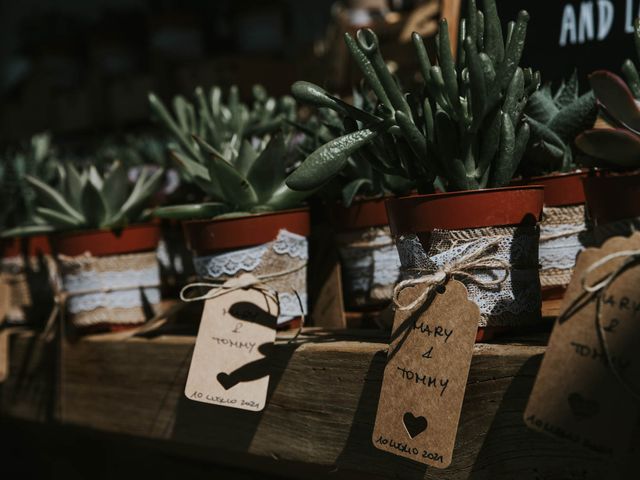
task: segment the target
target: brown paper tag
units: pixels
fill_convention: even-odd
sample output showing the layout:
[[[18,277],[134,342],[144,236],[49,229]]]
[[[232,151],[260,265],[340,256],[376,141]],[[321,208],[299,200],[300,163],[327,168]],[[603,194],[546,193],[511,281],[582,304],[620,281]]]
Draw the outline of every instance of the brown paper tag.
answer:
[[[213,299],[206,300],[185,389],[186,397],[195,401],[254,411],[262,410],[265,406],[269,379],[269,354],[275,340],[278,306],[274,297],[251,287],[226,293]],[[237,280],[244,281],[254,278],[250,275],[244,275]]]
[[[385,370],[372,441],[376,448],[439,468],[445,468],[450,464],[480,316],[479,307],[469,299],[465,285],[455,280],[447,282],[444,293],[435,293],[427,308],[419,308],[415,313],[396,311],[388,360]],[[407,302],[415,299],[422,288],[416,287],[402,291],[401,300]]]
[[[640,250],[640,233],[627,238],[616,237],[609,240],[600,248],[588,248],[579,255],[571,282],[566,292],[561,315],[555,325],[524,415],[525,422],[530,428],[572,441],[596,452],[611,455],[623,454],[629,446],[638,413],[637,404],[630,390],[640,391],[640,260],[627,267],[606,289],[596,294],[585,292],[582,282],[584,272],[597,261],[614,252]],[[585,277],[589,285],[594,285],[621,266],[625,258],[610,260]],[[601,304],[599,326],[596,320],[597,298],[599,294]],[[606,350],[611,360],[609,366]]]

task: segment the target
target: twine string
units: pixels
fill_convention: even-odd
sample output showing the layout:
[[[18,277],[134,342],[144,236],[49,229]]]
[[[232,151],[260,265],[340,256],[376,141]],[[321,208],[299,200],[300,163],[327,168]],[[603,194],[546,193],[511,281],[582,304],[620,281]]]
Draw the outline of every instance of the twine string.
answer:
[[[267,273],[258,275],[244,274],[224,281],[212,279],[201,282],[193,282],[186,285],[180,290],[180,299],[184,302],[189,302],[204,301],[216,298],[231,292],[243,289],[251,288],[257,290],[273,299],[280,309],[280,303],[277,293],[266,285],[270,281],[286,276],[299,271],[306,267],[306,263],[302,263],[291,268],[271,273]],[[288,343],[292,342],[298,338],[305,324],[305,317],[303,304],[299,293],[294,289],[293,291],[299,303],[301,320],[300,325],[295,335],[290,339]],[[196,288],[209,288],[209,292],[191,297],[185,293]],[[281,312],[278,312],[277,318]]]
[[[588,267],[583,273],[581,277],[581,283],[583,290],[594,295],[596,299],[596,313],[595,318],[596,330],[600,345],[605,355],[607,365],[620,385],[636,400],[640,400],[640,392],[631,384],[626,380],[615,365],[607,339],[606,331],[601,319],[603,298],[607,290],[618,277],[631,265],[640,260],[640,250],[624,250],[609,254],[598,260]],[[589,275],[601,267],[606,265],[610,262],[621,258],[625,259],[619,266],[601,280],[594,284],[589,284],[588,279]]]
[[[393,301],[397,309],[403,311],[412,311],[424,303],[433,288],[446,283],[451,278],[463,278],[485,287],[501,286],[506,280],[511,266],[508,261],[498,258],[489,257],[489,252],[499,245],[503,237],[498,237],[474,249],[469,248],[466,253],[444,264],[434,272],[399,282],[394,289],[393,296]],[[420,285],[427,286],[416,299],[406,304],[401,302],[399,298],[402,291],[410,287]],[[477,271],[488,271],[501,270],[502,274],[497,278],[488,280],[480,277]],[[429,271],[424,269],[412,269],[419,274]]]

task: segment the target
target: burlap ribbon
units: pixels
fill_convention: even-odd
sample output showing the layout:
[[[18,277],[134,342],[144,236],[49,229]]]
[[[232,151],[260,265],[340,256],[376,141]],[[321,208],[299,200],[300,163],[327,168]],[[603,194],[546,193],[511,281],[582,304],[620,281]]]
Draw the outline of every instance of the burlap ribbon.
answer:
[[[499,286],[506,281],[511,266],[509,262],[498,258],[492,258],[488,255],[489,251],[500,243],[503,237],[498,237],[474,249],[470,247],[467,252],[454,260],[443,265],[434,272],[423,269],[408,269],[416,273],[428,273],[424,275],[399,282],[394,289],[393,301],[397,309],[403,311],[414,310],[425,302],[433,288],[444,284],[451,278],[464,278],[485,287]],[[403,304],[399,298],[401,292],[410,287],[419,285],[426,287],[417,298],[407,304]],[[479,277],[476,272],[480,270],[502,270],[503,274],[499,278],[488,280]]]

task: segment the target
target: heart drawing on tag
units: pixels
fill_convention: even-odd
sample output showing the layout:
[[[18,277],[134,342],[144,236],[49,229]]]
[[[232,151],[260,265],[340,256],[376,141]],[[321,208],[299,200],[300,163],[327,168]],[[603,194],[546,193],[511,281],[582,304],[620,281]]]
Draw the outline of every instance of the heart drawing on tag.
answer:
[[[423,416],[416,417],[410,412],[406,412],[403,417],[403,423],[407,432],[412,439],[424,431],[425,431],[428,425],[427,419]]]
[[[573,414],[577,417],[583,419],[591,418],[592,417],[599,413],[599,405],[596,401],[587,399],[578,393],[574,392],[568,396],[568,402]]]
[[[218,381],[223,387],[226,391],[236,385],[236,382],[234,382],[230,375],[226,373],[222,372],[221,372],[216,377]]]

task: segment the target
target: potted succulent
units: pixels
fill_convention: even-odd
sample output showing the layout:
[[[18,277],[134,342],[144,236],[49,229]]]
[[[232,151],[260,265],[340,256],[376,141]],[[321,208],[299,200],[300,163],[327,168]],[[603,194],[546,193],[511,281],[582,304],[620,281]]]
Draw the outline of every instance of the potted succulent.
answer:
[[[334,231],[334,243],[340,260],[344,293],[345,308],[349,310],[378,310],[388,305],[392,297],[393,289],[399,279],[400,271],[399,257],[389,230],[387,214],[384,203],[386,195],[409,193],[413,188],[413,182],[398,176],[372,168],[372,163],[384,161],[385,152],[401,156],[399,151],[382,141],[371,143],[356,151],[349,157],[343,170],[318,192],[329,206],[328,212]],[[358,130],[350,117],[343,117],[333,109],[319,108],[316,116],[304,125],[296,125],[306,136],[301,148],[306,158],[323,145],[348,133],[347,129]],[[317,91],[319,87],[297,81],[291,90],[298,101],[306,103],[310,92]],[[354,90],[354,107],[371,112],[375,106],[363,92]]]
[[[29,183],[25,179],[25,175],[34,175],[53,183],[56,172],[54,158],[55,154],[50,135],[43,132],[32,137],[27,147],[5,152],[0,162],[0,194],[2,198],[2,208],[0,220],[0,280],[3,292],[8,297],[6,310],[2,312],[4,318],[0,318],[0,323],[6,320],[9,324],[41,324],[50,310],[53,299],[50,280],[50,246],[46,233],[50,230],[45,221],[35,213],[35,194]]]
[[[175,119],[156,96],[150,95],[151,107],[175,140],[169,145],[170,153],[179,166],[183,177],[201,189],[204,200],[197,203],[161,207],[154,212],[158,217],[182,220],[188,249],[192,251],[197,276],[219,282],[249,271],[278,291],[280,305],[278,324],[282,325],[306,313],[306,292],[307,238],[310,232],[308,208],[302,208],[302,202],[310,192],[294,192],[285,185],[289,147],[282,133],[276,133],[288,120],[292,121],[296,103],[289,96],[276,100],[267,96],[261,87],[254,88],[254,102],[251,107],[240,102],[236,89],[232,88],[225,104],[218,88],[213,87],[207,97],[199,87],[195,93],[197,106],[179,98],[174,100]]]
[[[388,70],[380,54],[376,35],[371,30],[360,30],[355,39],[346,36],[347,43],[368,84],[377,97],[379,105],[373,118],[350,110],[345,112],[361,123],[359,130],[327,144],[318,155],[310,157],[287,181],[292,188],[314,187],[342,169],[343,156],[383,135],[402,139],[413,153],[414,162],[393,163],[393,158],[386,159],[398,174],[415,181],[419,194],[389,199],[386,203],[392,233],[395,237],[403,267],[411,277],[429,275],[474,255],[496,268],[475,269],[467,265],[469,275],[460,276],[472,299],[481,307],[481,326],[514,326],[540,319],[540,289],[538,277],[538,222],[543,204],[543,188],[538,186],[508,187],[528,143],[530,131],[522,116],[527,99],[539,86],[539,74],[518,67],[524,45],[528,13],[520,11],[517,21],[510,23],[505,38],[493,0],[484,1],[484,14],[470,0],[467,19],[461,20],[461,37],[457,60],[453,61],[446,19],[441,21],[437,44],[438,65],[432,65],[421,37],[415,33],[413,39],[425,84],[422,94],[404,95]],[[445,193],[432,193],[435,176],[437,185]],[[332,98],[325,95],[319,101],[331,102]]]
[[[575,140],[578,147],[593,159],[593,165],[600,168],[584,180],[584,185],[589,216],[594,225],[594,242],[599,243],[614,234],[626,234],[640,226],[640,172],[640,109],[637,104],[640,97],[640,82],[637,70],[631,61],[627,59],[623,68],[628,84],[622,78],[608,71],[596,71],[590,75],[589,80],[598,102],[601,117],[606,122],[605,126],[585,131]],[[640,57],[640,20],[636,20],[634,33],[637,51]]]
[[[574,140],[578,134],[594,125],[598,108],[592,91],[579,95],[577,71],[567,81],[562,83],[555,93],[548,84],[531,95],[525,108],[525,118],[531,129],[530,140],[520,168],[523,178],[512,183],[519,185],[541,185],[545,187],[545,203],[542,220],[539,253],[541,271],[540,276],[543,300],[561,298],[571,278],[577,255],[585,246],[588,236],[585,221],[585,200],[583,181],[588,171],[579,169],[575,159],[577,153]]]
[[[38,178],[27,175],[25,179],[37,194],[35,212],[52,232],[51,243],[58,264],[62,293],[66,300],[64,307],[72,324],[80,330],[117,330],[142,323],[154,314],[160,303],[160,282],[156,251],[159,238],[159,226],[147,221],[149,213],[144,207],[160,186],[163,172],[159,169],[153,173],[148,169],[143,169],[133,185],[129,181],[126,170],[120,162],[115,162],[102,176],[94,165],[79,171],[70,163],[58,164],[58,188],[53,188]]]

